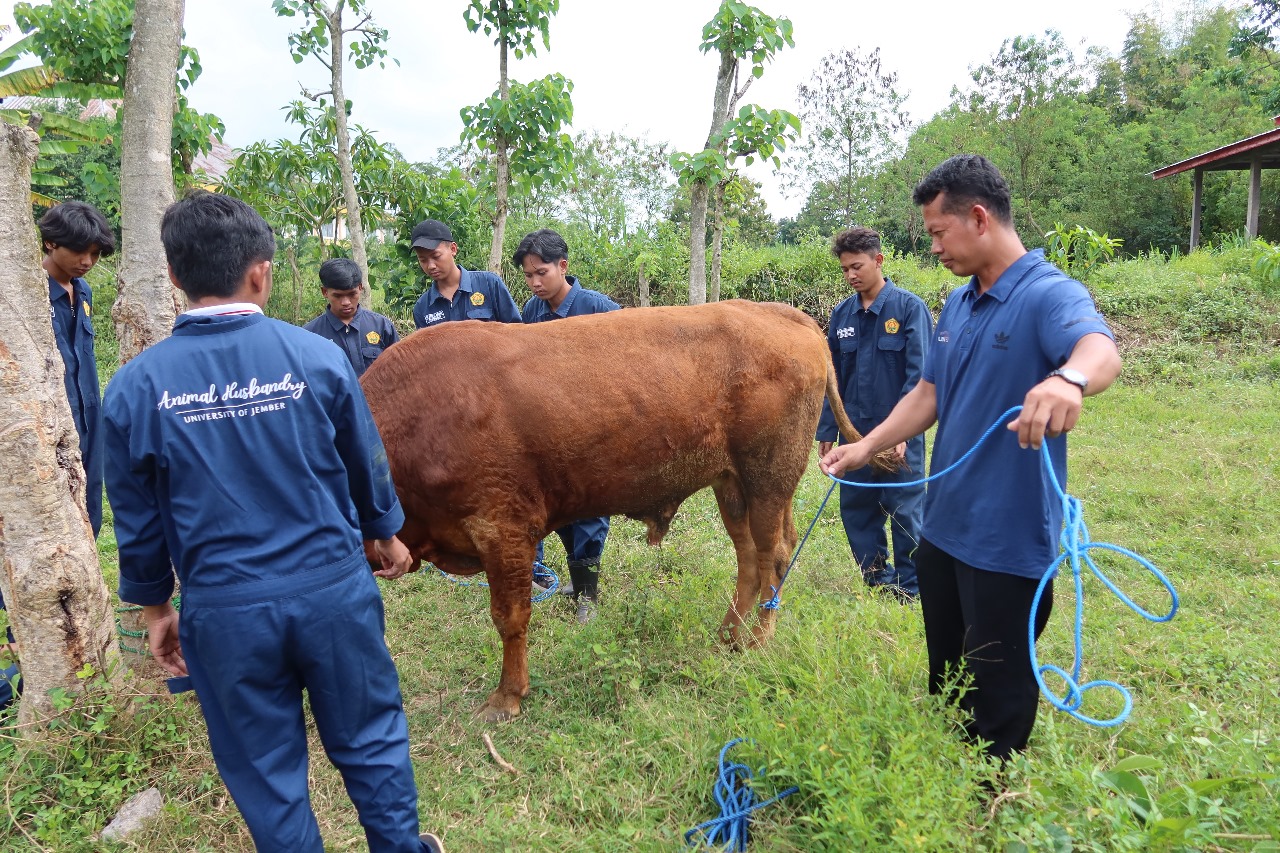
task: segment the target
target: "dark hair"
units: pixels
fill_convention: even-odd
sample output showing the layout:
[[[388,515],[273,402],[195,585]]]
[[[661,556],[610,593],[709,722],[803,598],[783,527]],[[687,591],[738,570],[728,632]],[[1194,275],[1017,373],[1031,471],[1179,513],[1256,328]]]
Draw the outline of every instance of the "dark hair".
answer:
[[[54,206],[43,215],[38,223],[41,235],[42,252],[48,253],[47,243],[53,243],[55,247],[65,247],[76,252],[84,251],[96,244],[104,257],[114,254],[116,244],[110,225],[103,214],[91,205],[76,201],[68,201]]]
[[[865,227],[853,227],[840,232],[835,236],[832,247],[832,253],[837,258],[844,253],[864,254],[874,256],[882,252],[882,246],[880,235],[875,230]]]
[[[555,263],[561,260],[567,260],[569,256],[568,245],[561,235],[550,229],[540,229],[525,236],[521,241],[512,258],[513,264],[517,267],[521,266],[526,255],[532,254],[549,263]]]
[[[323,288],[347,291],[359,288],[363,283],[360,267],[353,260],[345,258],[334,258],[324,262],[319,269],[319,276]]]
[[[235,198],[205,191],[195,191],[166,209],[161,225],[161,237],[167,259],[175,277],[188,297],[197,299],[209,297],[229,298],[238,291],[247,269],[254,263],[273,260],[275,243],[271,228],[251,206]]]
[[[928,173],[915,189],[913,195],[913,203],[918,206],[928,205],[941,193],[945,193],[943,212],[962,216],[975,204],[983,205],[995,219],[1007,225],[1012,225],[1011,196],[1008,184],[994,164],[979,155],[957,155],[948,159]]]

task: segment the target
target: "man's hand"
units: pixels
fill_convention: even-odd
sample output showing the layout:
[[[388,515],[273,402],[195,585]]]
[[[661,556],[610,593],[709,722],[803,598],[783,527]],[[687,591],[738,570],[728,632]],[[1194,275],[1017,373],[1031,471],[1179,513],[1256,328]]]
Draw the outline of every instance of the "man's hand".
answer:
[[[892,448],[890,452],[891,458],[899,463],[904,463],[907,445],[905,441]]]
[[[1020,447],[1039,449],[1045,436],[1056,437],[1074,428],[1080,415],[1084,393],[1078,386],[1059,377],[1049,377],[1031,388],[1025,397],[1022,410],[1016,419],[1007,425],[1008,429],[1017,432]]]
[[[832,441],[819,441],[818,455],[820,460],[826,456],[831,450],[835,443]]]
[[[398,538],[393,536],[389,539],[374,540],[374,547],[382,565],[381,569],[374,571],[375,576],[390,580],[398,578],[406,573],[412,565],[413,561],[409,551]]]
[[[849,470],[857,470],[867,465],[874,454],[868,449],[870,445],[866,441],[837,446],[823,456],[819,464],[824,474],[839,477]]]
[[[143,606],[143,613],[147,628],[149,648],[157,663],[167,672],[174,676],[188,676],[188,670],[180,647],[178,626],[180,617],[170,601],[160,605]]]

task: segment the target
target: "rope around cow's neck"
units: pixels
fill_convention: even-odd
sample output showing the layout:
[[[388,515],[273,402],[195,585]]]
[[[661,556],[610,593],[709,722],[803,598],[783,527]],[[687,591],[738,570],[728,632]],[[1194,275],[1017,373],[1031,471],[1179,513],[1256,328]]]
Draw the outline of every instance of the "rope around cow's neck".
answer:
[[[1129,550],[1116,545],[1091,541],[1084,521],[1082,503],[1062,488],[1054,471],[1046,441],[1041,446],[1042,458],[1055,492],[1062,504],[1064,523],[1059,539],[1062,551],[1042,577],[1032,602],[1028,624],[1028,641],[1030,661],[1040,692],[1052,706],[1087,724],[1100,727],[1116,727],[1127,719],[1132,709],[1132,697],[1128,689],[1114,681],[1101,679],[1080,684],[1083,659],[1083,585],[1081,563],[1086,565],[1120,601],[1147,620],[1154,622],[1169,622],[1175,615],[1180,604],[1176,591],[1166,576],[1148,560]],[[1055,665],[1039,663],[1036,649],[1035,618],[1044,590],[1057,573],[1063,562],[1070,559],[1075,595],[1075,617],[1073,630],[1074,658],[1070,673]],[[1109,550],[1131,558],[1153,575],[1169,593],[1172,605],[1166,615],[1157,616],[1140,607],[1119,589],[1101,570],[1088,553],[1092,549]],[[907,483],[861,482],[843,480],[829,475],[833,482],[832,491],[836,483],[857,487],[902,488],[922,485],[949,474],[969,459],[998,428],[1021,410],[1022,406],[1014,406],[999,416],[967,452],[949,467],[928,477]],[[1095,719],[1080,712],[1085,692],[1098,687],[1109,687],[1122,695],[1124,706],[1120,713],[1109,719]],[[778,608],[780,589],[813,528],[812,522],[771,600],[760,606],[772,609]],[[1062,698],[1053,693],[1045,683],[1044,673],[1052,673],[1063,680],[1066,690]],[[831,494],[830,489],[814,519],[815,524]]]

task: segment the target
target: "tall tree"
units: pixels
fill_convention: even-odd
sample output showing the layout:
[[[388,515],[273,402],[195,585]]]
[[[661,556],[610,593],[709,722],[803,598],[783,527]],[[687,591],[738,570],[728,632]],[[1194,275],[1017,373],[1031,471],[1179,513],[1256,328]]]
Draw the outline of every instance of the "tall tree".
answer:
[[[682,185],[691,187],[690,275],[689,304],[703,304],[707,298],[706,220],[712,189],[731,179],[731,162],[741,156],[749,166],[756,156],[773,161],[780,168],[779,152],[800,133],[799,118],[782,110],[768,111],[749,103],[731,115],[753,81],[763,75],[765,63],[785,46],[794,46],[790,19],[770,17],[757,8],[734,0],[723,0],[716,14],[704,27],[700,51],[719,56],[709,133],[703,151],[692,154],[677,151],[670,159]],[[744,81],[739,80],[739,67],[745,59],[751,62],[751,76]]]
[[[0,312],[0,565],[0,587],[20,649],[25,688],[19,713],[21,723],[47,715],[53,710],[52,689],[74,690],[86,666],[110,675],[117,655],[111,609],[85,508],[85,481],[78,450],[78,439],[64,389],[62,362],[57,356],[52,327],[45,319],[48,310],[47,279],[39,264],[40,251],[30,216],[30,173],[38,151],[35,132],[0,121],[0,268],[6,270],[6,310]]]
[[[904,134],[909,128],[909,117],[903,107],[907,94],[900,90],[897,73],[883,69],[879,47],[865,55],[857,49],[838,50],[824,56],[807,81],[797,87],[797,101],[804,130],[785,172],[785,182],[794,188],[809,190],[811,205],[822,206],[824,218],[841,223],[843,227],[865,222],[871,198],[867,182],[879,166],[900,152]]]
[[[297,64],[310,55],[330,71],[330,89],[314,93],[303,90],[303,95],[323,106],[325,97],[331,97],[335,107],[336,127],[336,154],[342,181],[347,228],[350,239],[352,256],[367,282],[369,269],[360,204],[352,163],[348,118],[351,108],[343,87],[344,43],[348,35],[352,36],[348,52],[356,68],[363,69],[375,63],[385,68],[387,30],[374,26],[367,0],[335,0],[332,6],[322,0],[273,0],[273,9],[282,17],[304,16],[303,30],[289,36],[290,52]],[[346,9],[356,21],[347,27],[342,20]],[[367,306],[371,298],[367,288],[360,299]]]
[[[174,202],[174,177],[170,153],[176,97],[175,81],[180,57],[184,0],[136,0],[134,25],[125,78],[121,166],[121,224],[122,250],[118,273],[118,296],[112,308],[120,349],[121,364],[168,335],[180,309],[179,298],[167,275],[167,263],[160,239],[160,222],[166,208]]]
[[[549,51],[549,19],[559,11],[559,0],[470,0],[463,17],[470,32],[482,31],[499,47],[499,81],[497,91],[482,103],[462,109],[463,140],[493,157],[493,232],[488,269],[501,274],[506,221],[509,214],[509,196],[514,180],[525,181],[535,190],[547,182],[556,183],[567,178],[573,162],[572,140],[563,129],[573,121],[572,82],[556,73],[526,85],[510,80],[508,73],[509,53],[517,60],[536,53],[538,40]]]

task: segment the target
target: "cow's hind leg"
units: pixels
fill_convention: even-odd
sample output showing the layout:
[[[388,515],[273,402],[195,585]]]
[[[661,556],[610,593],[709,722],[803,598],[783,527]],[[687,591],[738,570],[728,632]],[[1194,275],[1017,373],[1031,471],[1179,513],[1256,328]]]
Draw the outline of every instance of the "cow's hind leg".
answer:
[[[527,659],[527,630],[531,612],[530,593],[535,544],[519,531],[506,531],[487,521],[477,520],[467,522],[468,530],[480,553],[489,585],[491,618],[503,644],[503,660],[500,682],[477,713],[486,721],[495,722],[513,718],[521,712],[521,700],[529,691]]]
[[[713,485],[723,523],[734,545],[737,561],[737,574],[735,594],[720,628],[720,640],[733,647],[740,646],[740,628],[752,611],[760,589],[760,577],[757,565],[757,549],[752,537],[745,499],[740,481],[734,475],[728,475]]]
[[[759,596],[760,605],[769,601],[780,587],[798,538],[794,525],[791,502],[787,500],[780,515],[774,507],[753,504],[750,510],[753,540],[757,548],[756,557],[760,575]],[[777,610],[760,607],[751,642],[752,647],[762,645],[772,637],[776,624]]]

